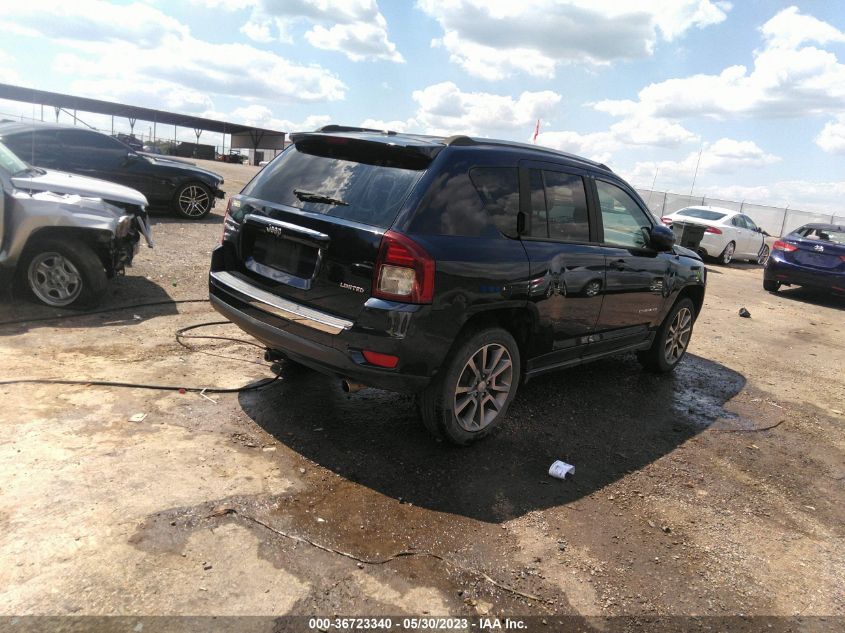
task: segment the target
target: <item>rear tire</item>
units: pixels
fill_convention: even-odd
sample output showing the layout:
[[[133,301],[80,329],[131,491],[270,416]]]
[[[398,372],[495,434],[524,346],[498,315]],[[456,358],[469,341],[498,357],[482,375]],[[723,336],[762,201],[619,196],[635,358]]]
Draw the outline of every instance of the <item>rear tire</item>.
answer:
[[[685,355],[690,341],[696,316],[693,302],[688,298],[681,298],[673,307],[659,328],[652,344],[648,349],[637,353],[638,360],[646,370],[656,373],[666,373],[675,369]]]
[[[31,299],[48,306],[60,308],[83,309],[95,306],[102,298],[107,288],[107,276],[102,262],[93,250],[82,241],[71,239],[56,240],[52,239],[38,240],[27,247],[18,268],[18,288]]]
[[[773,280],[763,279],[763,286],[764,290],[769,292],[776,293],[780,289],[781,283],[777,281]]]
[[[521,374],[521,364],[518,346],[510,333],[500,328],[490,328],[468,334],[450,354],[441,373],[419,396],[418,403],[423,423],[432,435],[459,445],[466,445],[485,437],[502,422],[515,395]]]
[[[718,260],[721,264],[725,265],[729,265],[733,258],[735,251],[735,242],[729,242],[726,246],[722,253],[719,255]]]

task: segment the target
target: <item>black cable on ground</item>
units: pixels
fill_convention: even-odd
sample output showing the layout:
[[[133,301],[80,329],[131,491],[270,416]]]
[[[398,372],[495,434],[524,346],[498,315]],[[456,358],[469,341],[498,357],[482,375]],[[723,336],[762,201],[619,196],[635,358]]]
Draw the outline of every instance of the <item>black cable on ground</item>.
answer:
[[[204,327],[218,325],[230,325],[231,321],[224,320],[217,321],[207,322],[184,327],[176,330],[175,335],[177,342],[190,351],[197,351],[185,344],[182,339],[190,338],[197,339],[213,339],[231,341],[256,347],[265,350],[265,346],[259,344],[251,341],[230,337],[207,335],[186,335],[185,332]]]
[[[223,388],[183,387],[177,386],[94,380],[43,379],[19,379],[0,381],[0,386],[20,384],[50,384],[84,386],[99,386],[157,390],[205,393],[239,393],[264,388],[277,380],[281,377],[277,375],[272,378],[266,379],[260,383],[237,388]]]
[[[76,312],[58,315],[43,317],[19,319],[0,322],[0,327],[10,325],[17,325],[25,323],[30,323],[71,318],[79,318],[99,314],[152,306],[167,305],[173,305],[187,303],[204,303],[210,301],[206,298],[202,299],[188,299],[159,301],[119,306],[92,311]]]
[[[205,393],[237,393],[259,389],[268,386],[278,380],[281,376],[277,375],[259,383],[236,388],[190,387],[114,381],[91,380],[51,379],[16,379],[0,381],[0,386],[6,385],[29,384],[49,384],[83,386],[98,386],[169,391]],[[236,338],[211,335],[189,335],[184,333],[200,328],[208,326],[230,324],[230,322],[222,320],[191,325],[176,330],[175,337],[178,343],[190,351],[199,351],[188,346],[182,339],[187,338],[197,338],[223,340],[250,345],[264,350],[264,346],[254,342]],[[181,303],[207,301],[207,299],[200,300],[183,300],[142,304],[102,310],[97,312],[107,312],[150,305],[160,305],[166,303]],[[66,316],[83,316],[72,314]],[[2,325],[15,322],[0,323]],[[52,318],[65,318],[63,317],[48,317]],[[233,358],[230,360],[243,360]]]

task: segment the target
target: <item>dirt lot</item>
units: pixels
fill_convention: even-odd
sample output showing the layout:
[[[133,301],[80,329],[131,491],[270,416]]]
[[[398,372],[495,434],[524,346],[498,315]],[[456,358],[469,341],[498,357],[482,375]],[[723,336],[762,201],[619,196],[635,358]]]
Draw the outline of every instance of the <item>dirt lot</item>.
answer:
[[[311,372],[286,370],[270,387],[234,394],[206,394],[60,385],[0,385],[0,613],[61,615],[373,615],[534,616],[554,631],[560,616],[728,616],[733,615],[840,616],[812,623],[841,622],[845,612],[845,301],[792,290],[764,294],[758,266],[711,267],[706,303],[685,363],[673,376],[657,377],[641,372],[633,356],[625,356],[537,379],[520,390],[504,429],[477,446],[462,450],[431,441],[418,422],[411,398],[369,389],[347,396],[336,381]],[[272,376],[257,347],[218,340],[189,340],[193,353],[174,340],[175,329],[220,318],[205,302],[131,308],[55,320],[35,320],[60,313],[26,303],[0,304],[0,321],[28,320],[0,326],[0,380],[26,377],[115,380],[172,385],[238,387]],[[162,214],[154,219],[155,250],[142,250],[134,268],[112,285],[104,307],[205,297],[208,255],[221,234],[222,205],[204,223],[187,223]],[[216,163],[230,193],[238,191],[256,168]],[[576,478],[564,481],[548,478],[547,469],[556,458],[575,464]],[[229,325],[214,325],[191,333],[247,337]],[[753,318],[738,318],[739,307],[747,307]],[[254,630],[275,630],[262,620]]]

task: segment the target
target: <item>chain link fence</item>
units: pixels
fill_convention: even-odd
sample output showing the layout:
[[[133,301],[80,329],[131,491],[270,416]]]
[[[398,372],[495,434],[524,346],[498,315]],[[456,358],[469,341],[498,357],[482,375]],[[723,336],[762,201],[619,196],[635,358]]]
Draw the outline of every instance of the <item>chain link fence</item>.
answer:
[[[746,214],[759,226],[772,236],[780,237],[807,223],[822,223],[845,224],[845,215],[841,215],[803,211],[795,209],[724,200],[705,196],[694,196],[644,189],[636,189],[653,213],[659,217],[669,214],[689,206],[714,206],[728,209]]]

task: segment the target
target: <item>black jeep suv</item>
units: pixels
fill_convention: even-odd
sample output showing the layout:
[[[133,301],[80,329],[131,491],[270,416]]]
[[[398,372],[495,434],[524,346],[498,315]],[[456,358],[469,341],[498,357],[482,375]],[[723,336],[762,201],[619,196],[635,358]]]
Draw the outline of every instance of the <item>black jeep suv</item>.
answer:
[[[646,369],[670,372],[685,355],[695,319],[703,304],[706,270],[697,254],[674,245],[674,234],[655,220],[634,190],[606,167],[588,160],[535,146],[459,136],[443,138],[328,125],[313,133],[292,134],[292,145],[259,173],[228,205],[222,243],[213,253],[209,283],[214,308],[269,347],[269,357],[281,356],[342,379],[348,391],[364,385],[417,394],[422,418],[431,433],[463,445],[484,436],[502,420],[520,382],[550,370],[576,365],[619,352],[635,351]]]

